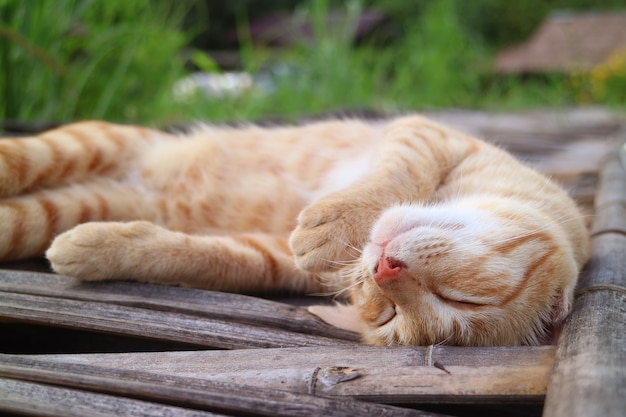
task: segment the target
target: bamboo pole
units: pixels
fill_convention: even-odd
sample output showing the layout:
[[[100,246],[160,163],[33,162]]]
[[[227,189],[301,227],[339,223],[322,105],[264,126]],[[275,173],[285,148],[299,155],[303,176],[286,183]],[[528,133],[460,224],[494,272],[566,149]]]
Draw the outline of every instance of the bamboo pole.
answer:
[[[87,364],[57,364],[26,357],[0,355],[0,375],[8,379],[0,379],[0,398],[17,406],[27,407],[23,402],[23,391],[18,395],[7,391],[12,379],[55,385],[67,388],[84,390],[188,408],[193,408],[221,413],[239,415],[288,417],[309,416],[316,415],[333,417],[378,416],[434,417],[438,414],[424,412],[385,405],[369,403],[347,399],[335,399],[261,388],[225,382],[220,382],[118,369],[109,369]],[[50,409],[54,404],[43,408]],[[17,411],[27,411],[23,408]]]
[[[219,351],[158,352],[146,353],[35,355],[0,355],[0,376],[9,377],[13,374],[4,374],[6,367],[17,361],[26,369],[73,369],[77,366],[87,364],[115,373],[119,370],[195,380],[231,383],[326,397],[352,398],[381,403],[410,404],[438,403],[505,404],[541,404],[544,398],[554,353],[554,346],[530,347],[498,347],[476,348],[444,346],[406,347],[337,346],[324,347]]]
[[[164,416],[189,417],[218,417],[223,415],[193,409],[189,409],[120,397],[35,383],[0,378],[0,412],[4,412],[17,415],[25,415],[55,417],[83,417],[87,416],[110,417],[130,416],[135,417],[155,417]]]
[[[337,329],[323,323],[302,308],[248,296],[155,285],[132,283],[83,284],[72,279],[52,274],[12,271],[0,271],[0,319],[10,320],[164,341],[188,343],[206,347],[233,348],[267,348],[276,347],[356,345],[359,335]]]
[[[157,311],[196,315],[203,318],[229,321],[257,326],[272,327],[283,330],[350,341],[359,341],[359,335],[328,325],[309,313],[305,308],[245,295],[160,285],[131,282],[105,282],[97,283],[81,282],[74,279],[49,273],[0,270],[0,292],[39,296],[87,302],[96,302]]]
[[[619,154],[613,154],[606,161],[600,173],[600,185],[596,198],[597,217],[594,222],[592,244],[593,255],[579,283],[572,313],[565,326],[559,340],[553,373],[548,387],[544,411],[545,417],[570,417],[607,416],[622,417],[626,412],[626,191],[626,171]]]

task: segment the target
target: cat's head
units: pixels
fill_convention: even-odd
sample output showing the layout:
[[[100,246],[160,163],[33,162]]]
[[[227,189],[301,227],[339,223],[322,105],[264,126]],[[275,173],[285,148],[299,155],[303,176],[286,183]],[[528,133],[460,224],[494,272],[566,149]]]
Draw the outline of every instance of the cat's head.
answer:
[[[495,198],[462,200],[449,204],[433,207],[403,205],[391,208],[384,212],[375,224],[357,265],[352,270],[351,306],[339,309],[344,320],[353,315],[351,328],[358,327],[367,343],[379,345],[425,345],[441,343],[456,345],[504,345],[537,344],[551,324],[561,322],[570,311],[574,285],[578,274],[578,267],[570,246],[559,226],[539,212],[514,201]]]

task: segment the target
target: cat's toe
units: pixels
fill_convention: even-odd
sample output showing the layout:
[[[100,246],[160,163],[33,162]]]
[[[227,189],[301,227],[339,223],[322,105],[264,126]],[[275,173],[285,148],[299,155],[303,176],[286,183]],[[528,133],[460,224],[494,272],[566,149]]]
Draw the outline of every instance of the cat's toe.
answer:
[[[58,236],[53,242],[46,252],[46,256],[50,263],[53,270],[58,273],[63,275],[70,276],[83,280],[98,280],[107,278],[103,274],[103,269],[98,267],[98,262],[93,255],[97,248],[95,238],[86,233],[78,228],[76,228]]]
[[[336,270],[340,268],[348,261],[358,256],[354,248],[360,246],[367,234],[369,220],[364,220],[362,216],[363,212],[356,212],[345,204],[336,201],[335,204],[316,205],[304,211],[299,218],[299,224],[290,237],[290,247],[295,257],[296,265],[301,269],[312,272],[323,272]]]
[[[313,272],[320,272],[331,268],[330,258],[329,252],[333,252],[327,247],[330,243],[330,237],[318,230],[299,227],[292,233],[289,244],[295,256],[296,265],[301,269]]]
[[[335,221],[340,218],[342,214],[342,210],[340,210],[331,202],[322,202],[309,207],[303,210],[298,217],[299,227],[303,229],[309,229],[319,227]]]
[[[60,274],[74,277],[83,280],[100,280],[117,278],[132,250],[131,239],[142,237],[150,234],[153,225],[146,222],[120,223],[102,223],[94,222],[80,225],[58,236],[47,251],[46,255],[54,271]]]

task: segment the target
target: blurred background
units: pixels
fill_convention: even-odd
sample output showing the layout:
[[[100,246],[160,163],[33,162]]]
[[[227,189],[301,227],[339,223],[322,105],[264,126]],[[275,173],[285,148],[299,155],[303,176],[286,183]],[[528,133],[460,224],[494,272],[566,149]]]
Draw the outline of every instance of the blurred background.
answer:
[[[302,0],[298,1],[276,0],[0,0],[0,121],[65,122],[82,118],[163,125],[199,120],[217,121],[256,120],[267,118],[294,119],[297,115],[350,110],[386,112],[446,108],[469,108],[501,110],[589,105],[600,105],[626,110],[626,5],[623,0],[428,0]]]

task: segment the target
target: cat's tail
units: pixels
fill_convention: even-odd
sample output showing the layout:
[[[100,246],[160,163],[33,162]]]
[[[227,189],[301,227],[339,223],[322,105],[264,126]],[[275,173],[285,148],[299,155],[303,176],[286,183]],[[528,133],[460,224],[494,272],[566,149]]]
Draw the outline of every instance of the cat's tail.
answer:
[[[104,122],[89,121],[71,124],[45,132],[37,136],[17,139],[0,139],[0,197],[14,196],[35,189],[54,186],[88,178],[95,175],[106,174],[112,175],[124,167],[125,163],[143,149],[143,144],[148,144],[151,138],[168,136],[164,133],[140,127],[117,125]]]

